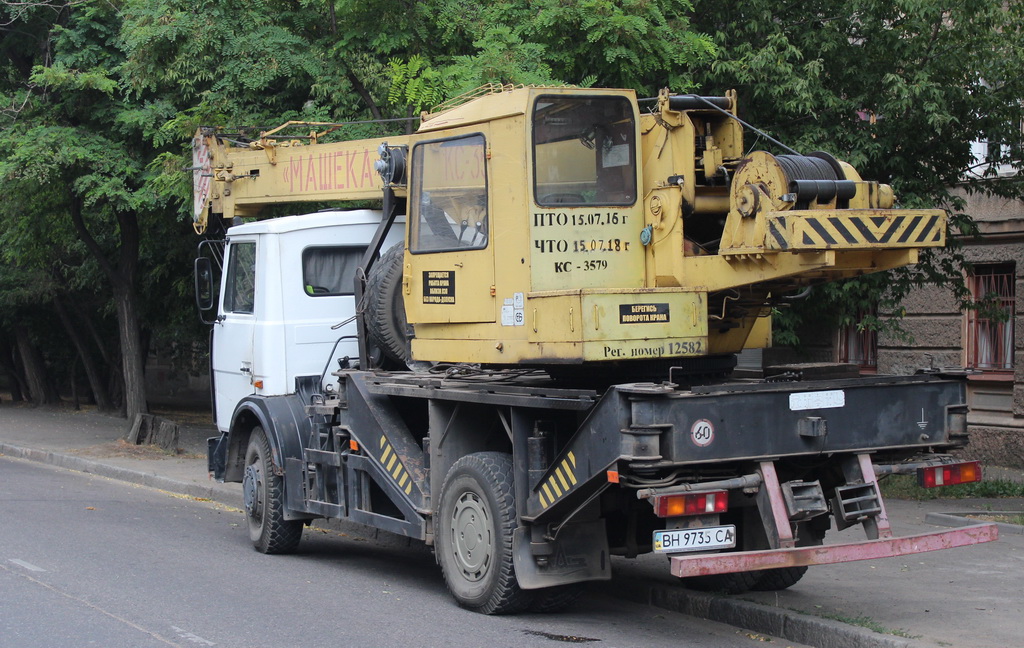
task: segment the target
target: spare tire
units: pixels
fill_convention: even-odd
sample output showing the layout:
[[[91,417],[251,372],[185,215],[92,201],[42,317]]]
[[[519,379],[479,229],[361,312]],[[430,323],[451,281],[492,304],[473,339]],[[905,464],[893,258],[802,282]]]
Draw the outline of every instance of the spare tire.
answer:
[[[364,316],[370,344],[382,350],[386,358],[405,366],[411,365],[411,342],[413,331],[407,320],[402,291],[404,248],[403,244],[396,244],[386,251],[371,268],[366,284]]]

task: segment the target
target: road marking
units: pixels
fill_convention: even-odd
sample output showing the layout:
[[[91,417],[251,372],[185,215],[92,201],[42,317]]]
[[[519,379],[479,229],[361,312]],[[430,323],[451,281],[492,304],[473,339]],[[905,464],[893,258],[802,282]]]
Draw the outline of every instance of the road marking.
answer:
[[[176,643],[125,618],[104,609],[82,598],[70,594],[28,575],[14,571],[0,563],[0,570],[7,571],[44,588],[58,595],[78,603],[128,626],[166,645],[180,648],[180,644]],[[13,563],[21,565],[22,561],[14,559],[8,559]]]
[[[171,629],[178,635],[178,637],[192,643],[208,646],[215,646],[215,643],[176,626],[171,625]]]
[[[28,570],[36,572],[45,572],[46,570],[42,568],[28,562],[18,559],[9,559],[9,562],[13,563]]]

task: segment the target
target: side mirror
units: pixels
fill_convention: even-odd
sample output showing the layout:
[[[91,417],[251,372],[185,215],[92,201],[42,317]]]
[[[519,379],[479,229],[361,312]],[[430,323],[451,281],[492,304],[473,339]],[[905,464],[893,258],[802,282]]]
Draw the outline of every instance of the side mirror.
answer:
[[[206,257],[199,257],[195,259],[194,268],[194,274],[195,296],[197,306],[201,313],[208,311],[214,308],[213,272],[210,259]]]

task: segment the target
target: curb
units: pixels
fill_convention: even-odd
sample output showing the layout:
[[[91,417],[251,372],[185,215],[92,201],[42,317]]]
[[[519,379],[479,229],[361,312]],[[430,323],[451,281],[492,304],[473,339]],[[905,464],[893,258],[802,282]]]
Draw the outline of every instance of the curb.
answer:
[[[978,524],[978,520],[971,520],[965,516],[972,515],[1020,515],[1022,511],[967,511],[963,512],[943,513],[926,513],[925,523],[941,526],[957,528]],[[990,522],[996,525],[1000,533],[1024,535],[1024,526],[1000,522]]]
[[[614,587],[608,587],[607,594],[618,598],[733,626],[738,628],[820,648],[915,648],[922,645],[914,640],[882,634],[838,621],[814,616],[782,608],[775,608],[726,596],[691,591],[684,588],[648,584],[635,581],[617,582],[613,580]]]
[[[608,583],[590,583],[593,589],[602,589],[606,595],[732,626],[819,648],[914,648],[921,645],[912,640],[881,634],[837,621],[733,598],[633,580],[615,580]],[[0,456],[8,456],[158,489],[235,507],[239,506],[239,495],[216,486],[204,486],[183,482],[151,473],[124,468],[67,454],[21,447],[0,442]],[[358,525],[333,520],[321,526],[374,538],[377,530]],[[929,513],[927,517],[937,516],[956,521],[952,526],[973,524],[963,518],[947,515]],[[999,526],[1019,529],[1013,533],[1024,533],[1024,527],[1002,524]],[[358,533],[359,527],[372,533]]]
[[[23,459],[67,469],[158,489],[236,507],[240,504],[234,493],[226,493],[215,485],[206,486],[188,483],[158,475],[154,473],[139,471],[121,467],[62,453],[22,447],[0,442],[0,455]]]

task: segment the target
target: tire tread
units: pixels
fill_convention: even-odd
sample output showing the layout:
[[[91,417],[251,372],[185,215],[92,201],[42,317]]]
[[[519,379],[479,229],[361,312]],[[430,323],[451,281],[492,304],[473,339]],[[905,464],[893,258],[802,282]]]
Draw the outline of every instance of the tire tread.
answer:
[[[263,478],[266,485],[266,495],[263,514],[263,527],[259,538],[253,541],[254,547],[260,552],[266,554],[284,554],[293,553],[297,548],[301,540],[304,524],[301,520],[284,520],[284,497],[283,478],[274,473],[270,464],[271,448],[265,432],[261,427],[253,428],[250,444],[250,449],[255,443],[259,448],[264,461],[263,470]]]
[[[387,250],[377,261],[371,269],[366,286],[365,315],[366,327],[372,342],[378,346],[388,358],[407,365],[411,359],[410,341],[406,334],[407,322],[401,290],[403,274],[404,248],[402,244],[396,244]]]
[[[473,604],[460,600],[452,581],[456,576],[448,573],[444,566],[444,558],[439,555],[443,575],[449,589],[462,606],[488,615],[511,614],[527,610],[533,601],[532,593],[521,589],[516,578],[513,561],[513,535],[517,524],[514,494],[512,460],[508,454],[497,452],[481,452],[465,456],[455,462],[446,476],[441,491],[443,501],[452,481],[460,476],[462,471],[476,472],[489,481],[494,490],[493,495],[498,504],[498,510],[492,512],[498,522],[498,544],[495,548],[497,579],[487,599],[479,604]],[[448,551],[447,540],[442,539],[438,548],[439,552]]]

